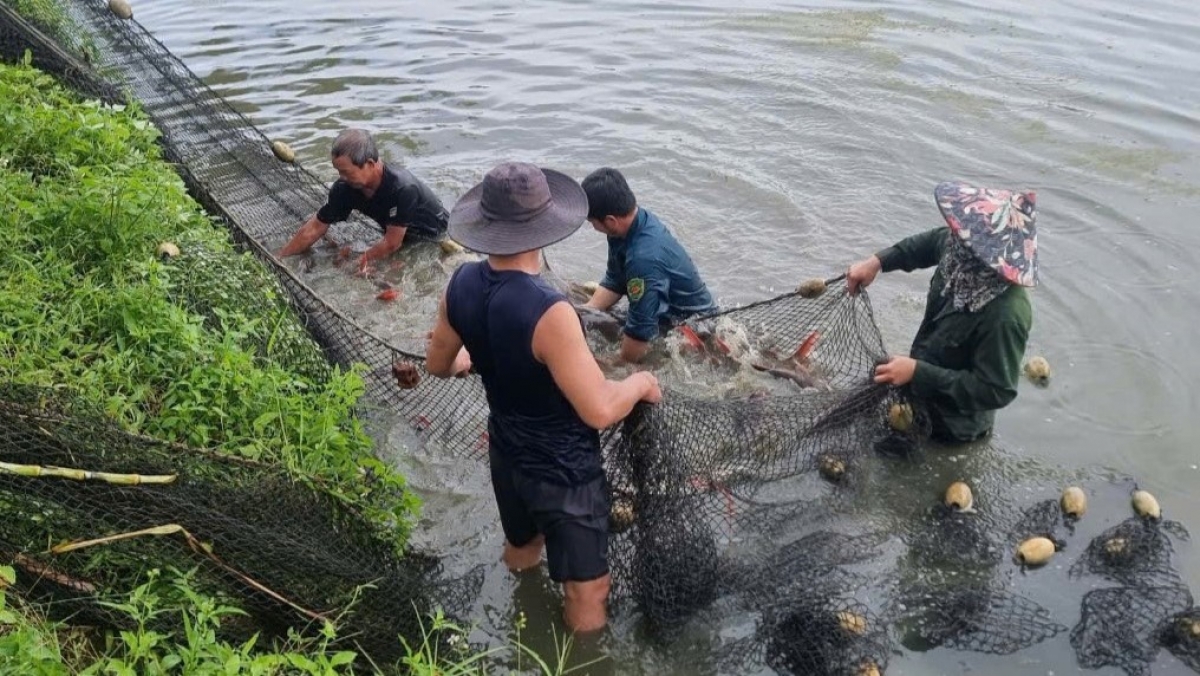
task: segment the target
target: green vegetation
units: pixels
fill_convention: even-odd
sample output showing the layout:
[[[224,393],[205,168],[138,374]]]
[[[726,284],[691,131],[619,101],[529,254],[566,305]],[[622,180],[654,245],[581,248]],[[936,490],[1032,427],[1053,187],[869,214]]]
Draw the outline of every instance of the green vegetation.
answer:
[[[315,483],[365,516],[401,551],[418,506],[401,477],[372,455],[372,444],[353,412],[364,388],[359,372],[330,368],[288,304],[272,273],[251,255],[235,251],[222,224],[216,223],[188,196],[180,178],[161,157],[157,131],[136,106],[112,107],[78,98],[28,64],[0,66],[0,230],[8,236],[0,250],[0,382],[62,391],[68,400],[99,409],[130,432],[284,467],[299,480]],[[15,581],[14,567],[0,564],[0,674],[288,674],[413,673],[417,674],[566,673],[567,640],[548,661],[516,639],[507,650],[477,651],[466,642],[469,632],[439,614],[431,617],[421,645],[408,645],[402,665],[367,665],[357,653],[336,648],[338,618],[269,646],[256,637],[239,642],[227,637],[244,633],[246,613],[233,600],[202,591],[194,572],[150,569],[143,579],[128,579],[127,594],[103,593],[100,602],[122,630],[106,633],[49,618],[42,607],[6,589]],[[77,32],[50,0],[18,0],[16,4],[70,46]],[[179,249],[159,252],[164,241]]]
[[[66,12],[62,0],[3,0],[25,18],[33,23],[68,51],[79,57],[91,60],[95,52],[94,44]]]
[[[0,217],[0,227],[7,236],[0,260],[0,381],[65,389],[98,406],[129,431],[285,466],[301,477],[312,477],[369,515],[402,545],[416,509],[416,498],[404,490],[403,479],[373,457],[371,442],[352,412],[364,386],[358,373],[331,371],[286,302],[271,273],[248,254],[234,252],[228,236],[189,197],[180,178],[160,156],[156,130],[135,107],[120,109],[75,99],[48,77],[27,66],[0,67]],[[161,260],[155,249],[170,239],[183,253]],[[366,471],[381,479],[368,485],[359,478]]]

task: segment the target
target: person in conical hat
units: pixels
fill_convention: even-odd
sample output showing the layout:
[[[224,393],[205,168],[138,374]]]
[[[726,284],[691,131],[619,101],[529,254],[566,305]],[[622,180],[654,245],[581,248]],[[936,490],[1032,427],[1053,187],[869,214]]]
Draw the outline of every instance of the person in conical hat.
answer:
[[[946,225],[909,237],[849,267],[846,282],[851,295],[870,284],[880,272],[937,267],[930,286],[924,318],[913,341],[910,356],[893,356],[875,368],[875,382],[907,386],[930,407],[934,438],[950,442],[969,442],[991,434],[996,411],[1014,401],[1027,340],[1032,324],[1032,307],[1027,290],[1038,284],[1036,193],[975,187],[961,182],[944,182],[935,187],[935,198]]]
[[[640,400],[655,404],[662,396],[655,376],[639,371],[621,381],[608,380],[601,371],[585,339],[581,321],[566,296],[540,277],[542,248],[569,237],[585,222],[589,205],[583,188],[566,174],[525,163],[509,162],[496,166],[451,209],[448,234],[468,249],[489,255],[486,260],[460,265],[447,285],[427,347],[427,372],[437,377],[450,377],[472,370],[481,376],[489,405],[488,438],[491,476],[505,538],[503,560],[513,572],[537,567],[544,545],[551,579],[564,585],[564,620],[573,631],[591,631],[604,627],[610,582],[607,553],[610,506],[602,464],[598,431],[623,420]]]

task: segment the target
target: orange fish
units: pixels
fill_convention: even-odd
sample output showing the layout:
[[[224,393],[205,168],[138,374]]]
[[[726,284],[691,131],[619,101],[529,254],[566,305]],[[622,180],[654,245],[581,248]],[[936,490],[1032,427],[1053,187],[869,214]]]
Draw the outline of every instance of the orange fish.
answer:
[[[732,351],[728,344],[718,336],[713,335],[714,341],[717,347],[722,353],[726,355],[730,355]]]
[[[815,347],[820,337],[819,331],[814,330],[803,341],[791,358],[801,364],[807,363],[808,359]]]
[[[399,297],[400,293],[398,289],[393,288],[389,288],[377,294],[376,299],[383,301],[392,301]]]
[[[685,324],[681,324],[677,327],[683,336],[688,346],[689,347],[698,351],[704,351],[704,343],[692,328]]]

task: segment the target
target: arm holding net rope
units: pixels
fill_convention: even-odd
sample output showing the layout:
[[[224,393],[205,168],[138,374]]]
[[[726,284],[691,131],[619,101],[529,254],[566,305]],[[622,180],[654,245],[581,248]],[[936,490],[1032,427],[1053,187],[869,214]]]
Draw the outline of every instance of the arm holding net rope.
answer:
[[[465,347],[461,338],[451,326],[448,319],[445,296],[443,295],[439,303],[438,315],[434,329],[430,332],[426,350],[426,370],[431,376],[446,377],[464,375],[472,368],[471,358]]]
[[[647,371],[639,371],[620,381],[608,380],[600,369],[586,341],[577,315],[568,302],[560,301],[551,306],[544,314],[535,327],[532,340],[532,355],[547,366],[555,383],[583,421],[590,427],[600,430],[615,424],[625,418],[639,401],[656,403],[661,400],[662,394],[655,376]]]
[[[945,227],[938,227],[906,238],[875,254],[881,265],[881,272],[890,272],[894,270],[902,270],[906,272],[932,267],[938,264],[942,257],[947,243],[949,230]]]

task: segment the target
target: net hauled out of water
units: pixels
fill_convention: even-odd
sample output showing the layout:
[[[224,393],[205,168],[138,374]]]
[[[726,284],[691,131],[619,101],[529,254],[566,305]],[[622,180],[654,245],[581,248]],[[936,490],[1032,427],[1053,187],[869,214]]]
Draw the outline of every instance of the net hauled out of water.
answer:
[[[1012,591],[1008,575],[996,570],[1014,525],[999,516],[970,519],[935,509],[916,531],[898,539],[843,518],[866,460],[882,455],[898,463],[917,454],[930,425],[920,406],[900,390],[871,383],[872,368],[886,353],[866,295],[848,296],[844,282],[832,282],[821,294],[791,294],[688,323],[695,337],[678,355],[719,373],[737,371],[753,361],[760,383],[735,396],[705,397],[669,389],[661,405],[638,407],[627,420],[601,433],[610,491],[614,612],[635,612],[666,641],[683,627],[727,613],[753,618],[751,634],[714,646],[706,661],[713,670],[739,672],[752,663],[795,674],[881,674],[896,648],[895,626],[907,626],[929,645],[1010,655],[1066,631],[1035,602]],[[0,544],[20,565],[25,591],[68,601],[97,621],[120,622],[86,599],[126,590],[143,565],[201,566],[204,586],[242,600],[259,627],[304,628],[348,605],[350,590],[369,580],[376,584],[344,619],[351,640],[377,662],[395,661],[401,637],[421,637],[409,619],[438,605],[465,614],[479,583],[474,576],[451,578],[419,554],[398,558],[380,546],[358,519],[311,487],[289,481],[270,468],[245,466],[194,452],[181,454],[100,426],[93,414],[62,403],[31,407],[41,394],[1,390],[0,462],[179,477],[169,484],[130,486],[0,474],[0,500],[20,518],[0,525]],[[486,458],[486,402],[479,378],[428,378],[421,356],[402,351],[353,323],[271,256],[264,242],[284,236],[323,204],[326,187],[313,173],[273,155],[270,142],[134,21],[118,19],[99,0],[71,4],[71,12],[91,32],[102,77],[0,4],[0,50],[8,61],[31,49],[35,63],[89,96],[115,97],[120,91],[137,100],[163,133],[163,145],[199,202],[226,221],[234,238],[269,266],[331,364],[366,364],[367,405],[386,408],[409,425],[429,453]],[[1187,598],[1164,594],[1150,640],[1196,663]],[[163,536],[139,536],[59,555],[46,553],[45,542],[73,541],[169,525],[179,526]],[[1118,622],[1106,615],[1071,637],[1086,647]],[[375,228],[360,220],[342,226],[351,237],[372,238]],[[938,556],[948,541],[965,560],[947,563]],[[971,574],[941,575],[937,566],[965,567]],[[912,583],[903,571],[926,568],[933,572]],[[1081,664],[1100,661],[1081,648]]]

